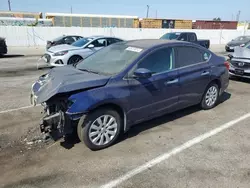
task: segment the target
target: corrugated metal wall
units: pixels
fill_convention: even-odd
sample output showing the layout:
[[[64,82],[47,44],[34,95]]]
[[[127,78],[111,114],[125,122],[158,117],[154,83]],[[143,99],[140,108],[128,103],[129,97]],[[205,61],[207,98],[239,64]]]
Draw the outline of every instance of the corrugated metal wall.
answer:
[[[0,17],[12,17],[16,18],[14,17],[19,18],[38,18],[36,19],[42,18],[42,13],[36,13],[24,12],[20,12],[4,11],[0,11]]]
[[[237,23],[239,22],[233,21],[211,21],[199,20],[195,20],[197,21],[193,23],[193,27],[191,28],[196,29],[237,29]]]
[[[133,28],[134,26],[134,19],[128,18],[116,18],[96,17],[89,17],[63,16],[50,16],[46,18],[49,18],[54,20],[54,26],[65,27],[109,27],[116,27],[129,28]]]
[[[178,29],[192,29],[192,20],[175,20],[175,27],[173,28]]]

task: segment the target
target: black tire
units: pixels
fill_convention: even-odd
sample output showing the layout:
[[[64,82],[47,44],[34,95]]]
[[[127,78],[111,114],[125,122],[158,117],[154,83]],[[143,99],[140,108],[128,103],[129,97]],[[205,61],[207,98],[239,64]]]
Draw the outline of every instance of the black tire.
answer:
[[[100,150],[108,147],[114,144],[117,140],[121,132],[122,124],[122,120],[120,116],[115,110],[104,108],[100,108],[87,115],[82,117],[78,124],[77,131],[78,136],[81,141],[83,141],[88,148],[95,151],[96,150]],[[117,130],[114,137],[111,140],[111,141],[105,144],[101,145],[97,145],[92,142],[89,136],[89,132],[92,124],[98,118],[104,116],[104,115],[108,115],[114,117],[117,124]]]
[[[71,65],[77,63],[83,59],[82,57],[78,55],[75,55],[71,57],[70,58],[68,61],[68,65]]]
[[[213,82],[210,84],[209,84],[204,93],[203,96],[201,103],[201,108],[205,110],[208,110],[214,108],[217,104],[219,98],[219,94],[220,90],[217,84]],[[215,88],[217,92],[215,101],[210,105],[209,106],[207,101],[206,103],[206,97],[208,92],[211,88]]]

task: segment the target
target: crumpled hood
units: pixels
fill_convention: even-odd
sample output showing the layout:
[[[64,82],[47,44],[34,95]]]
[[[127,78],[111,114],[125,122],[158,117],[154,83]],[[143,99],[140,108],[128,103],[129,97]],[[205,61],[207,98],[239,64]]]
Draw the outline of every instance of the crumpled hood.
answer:
[[[38,104],[46,101],[55,95],[61,93],[66,93],[72,91],[91,88],[103,86],[107,83],[110,77],[111,76],[100,75],[83,71],[77,69],[72,66],[64,66],[62,67],[54,68],[47,74],[40,77],[38,81],[33,84],[32,89],[33,94],[36,96],[36,103]]]
[[[82,49],[82,47],[76,47],[71,45],[65,44],[60,45],[54,46],[48,49],[49,52],[55,53],[63,51],[67,51],[76,50]]]
[[[242,58],[246,59],[246,58],[250,59],[250,49],[242,47],[237,47],[234,49],[234,53],[232,55],[233,57],[238,58]]]

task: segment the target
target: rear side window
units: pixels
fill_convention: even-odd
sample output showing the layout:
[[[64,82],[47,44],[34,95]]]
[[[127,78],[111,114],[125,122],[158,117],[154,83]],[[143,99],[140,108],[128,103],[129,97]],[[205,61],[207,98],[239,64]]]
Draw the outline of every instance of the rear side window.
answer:
[[[204,61],[210,60],[209,59],[211,56],[212,55],[208,52],[201,50],[203,62]]]
[[[201,51],[199,49],[192,47],[186,46],[184,47],[176,47],[176,58],[175,67],[178,68],[187,66],[194,65],[196,64],[204,61],[204,58]]]
[[[173,67],[173,48],[161,48],[163,49],[159,49],[153,52],[144,58],[137,66],[137,68],[145,68],[151,71],[152,71],[153,74],[158,73],[164,72],[172,69]]]
[[[108,38],[107,41],[107,45],[109,45],[117,42],[121,42],[121,40],[114,38]]]
[[[191,42],[195,42],[196,36],[195,38],[195,34],[190,34],[189,37],[189,41]]]
[[[183,33],[182,35],[181,33],[180,40],[183,41],[188,41],[188,37],[186,36],[189,36],[185,33]]]

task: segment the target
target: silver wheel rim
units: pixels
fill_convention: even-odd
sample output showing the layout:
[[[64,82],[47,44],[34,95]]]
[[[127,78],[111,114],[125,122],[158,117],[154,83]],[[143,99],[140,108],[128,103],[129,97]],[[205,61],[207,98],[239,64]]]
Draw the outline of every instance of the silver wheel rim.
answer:
[[[205,98],[206,105],[210,107],[214,105],[217,99],[218,93],[218,91],[216,87],[215,86],[211,86],[207,91]]]
[[[103,145],[107,144],[112,141],[117,133],[117,127],[118,127],[116,119],[113,116],[109,115],[104,115],[99,117],[91,124],[88,135],[91,142],[96,145]]]

